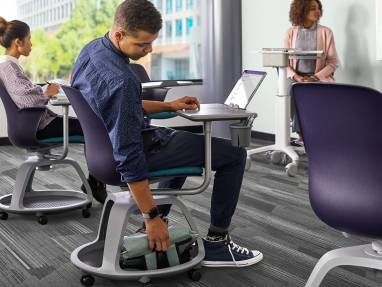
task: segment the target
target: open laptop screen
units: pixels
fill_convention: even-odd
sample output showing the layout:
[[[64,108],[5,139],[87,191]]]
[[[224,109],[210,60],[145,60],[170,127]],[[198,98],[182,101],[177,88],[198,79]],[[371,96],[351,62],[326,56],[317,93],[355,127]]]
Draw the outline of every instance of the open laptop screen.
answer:
[[[227,98],[224,104],[227,105],[238,107],[242,109],[246,108],[250,102],[252,98],[261,84],[266,75],[266,72],[258,71],[244,70],[244,71],[241,77],[237,82],[230,94]]]

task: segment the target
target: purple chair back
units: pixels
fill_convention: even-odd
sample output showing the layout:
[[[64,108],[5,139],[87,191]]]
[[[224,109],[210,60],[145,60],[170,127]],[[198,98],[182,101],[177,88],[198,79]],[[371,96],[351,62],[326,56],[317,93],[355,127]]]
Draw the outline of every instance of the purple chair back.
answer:
[[[292,85],[292,95],[295,101],[297,113],[301,127],[305,146],[309,159],[309,194],[312,207],[319,218],[329,225],[342,231],[369,236],[382,236],[382,174],[381,170],[382,158],[382,93],[369,88],[357,86],[338,84],[310,83],[299,84]]]
[[[142,65],[138,64],[129,64],[129,66],[132,71],[136,76],[139,81],[143,83],[148,82],[150,82],[150,79],[145,69]]]
[[[18,147],[30,150],[38,149],[45,146],[38,143],[36,135],[41,117],[42,117],[46,110],[44,107],[32,108],[19,109],[13,101],[9,94],[5,88],[2,82],[0,80],[0,97],[3,103],[5,109],[7,120],[7,125],[8,137],[12,144]]]
[[[63,86],[63,89],[69,100],[75,112],[83,130],[85,141],[85,154],[89,173],[91,174],[99,180],[110,185],[121,185],[121,176],[116,170],[116,163],[114,159],[112,145],[105,126],[102,121],[91,108],[82,95],[78,90],[67,86]]]
[[[142,98],[145,100],[160,101],[164,101],[168,91],[168,89],[164,88],[154,88],[150,89],[144,89],[142,93]],[[129,64],[130,68],[140,82],[143,83],[150,82],[150,79],[144,67],[138,64]]]

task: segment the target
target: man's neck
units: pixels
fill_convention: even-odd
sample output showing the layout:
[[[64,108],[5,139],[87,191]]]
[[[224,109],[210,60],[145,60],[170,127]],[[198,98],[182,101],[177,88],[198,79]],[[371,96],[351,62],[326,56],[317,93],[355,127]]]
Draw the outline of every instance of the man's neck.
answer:
[[[108,36],[110,40],[116,49],[120,50],[119,47],[118,42],[113,36],[112,31],[109,31],[108,34]]]

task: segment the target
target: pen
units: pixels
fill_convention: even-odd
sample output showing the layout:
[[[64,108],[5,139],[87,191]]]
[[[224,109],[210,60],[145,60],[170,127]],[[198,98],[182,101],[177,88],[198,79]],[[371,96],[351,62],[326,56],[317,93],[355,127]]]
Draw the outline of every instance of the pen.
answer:
[[[49,85],[53,84],[52,83],[48,81],[45,80],[45,82]]]

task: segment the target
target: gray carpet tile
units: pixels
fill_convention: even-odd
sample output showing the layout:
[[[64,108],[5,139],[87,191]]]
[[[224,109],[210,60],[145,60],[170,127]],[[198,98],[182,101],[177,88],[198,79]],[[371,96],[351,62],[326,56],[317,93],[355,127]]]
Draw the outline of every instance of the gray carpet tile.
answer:
[[[316,217],[309,204],[307,171],[308,163],[306,156],[302,156],[297,177],[291,179],[285,174],[283,165],[272,165],[265,154],[253,156],[251,169],[246,172],[238,206],[230,228],[233,239],[239,244],[261,250],[264,254],[264,261],[248,268],[233,268],[202,269],[203,276],[200,282],[191,282],[185,274],[172,277],[154,280],[155,286],[194,287],[257,286],[261,287],[284,286],[303,286],[317,261],[327,251],[337,248],[368,243],[368,239],[355,236],[346,238],[339,232],[327,226]],[[77,247],[94,239],[97,233],[102,206],[94,202],[90,218],[82,218],[80,210],[48,216],[49,222],[44,226],[38,224],[34,215],[29,216],[10,214],[8,221],[0,221],[0,287],[20,286],[37,287],[80,287],[81,272],[70,261],[70,253]],[[353,287],[382,286],[382,272],[372,269],[347,267],[333,269],[323,281],[321,287]],[[26,152],[10,146],[0,146],[0,195],[12,193],[18,167],[26,157]],[[79,189],[81,184],[73,169],[65,167],[46,172],[36,172],[33,189]],[[212,184],[204,194],[182,197],[195,219],[202,235],[206,234],[209,224],[210,199],[212,190]],[[142,286],[137,282],[115,281],[97,277],[95,286]],[[70,156],[80,162],[81,167],[86,171],[82,145],[70,145]],[[168,218],[175,224],[185,224],[183,217],[175,207]],[[134,216],[126,229],[131,233],[141,225],[140,217]],[[186,181],[186,186],[195,186],[201,181],[196,178],[191,178]],[[118,187],[107,187],[112,192],[119,192]],[[258,140],[254,146],[268,144]]]

